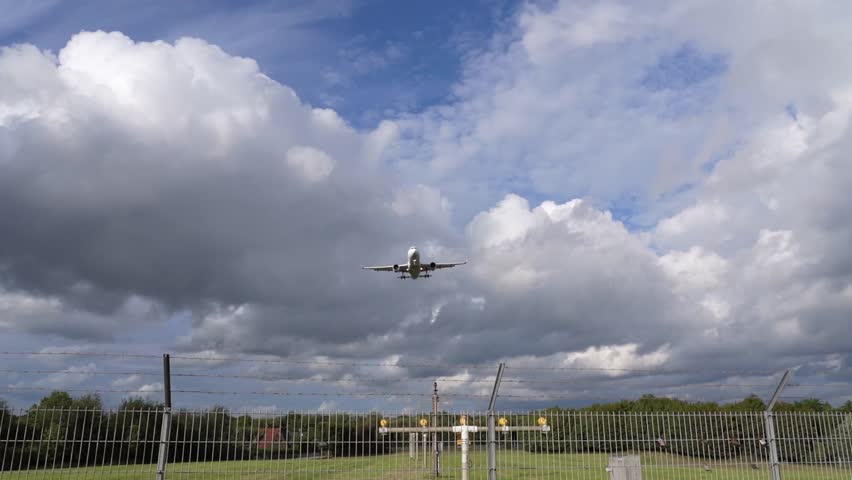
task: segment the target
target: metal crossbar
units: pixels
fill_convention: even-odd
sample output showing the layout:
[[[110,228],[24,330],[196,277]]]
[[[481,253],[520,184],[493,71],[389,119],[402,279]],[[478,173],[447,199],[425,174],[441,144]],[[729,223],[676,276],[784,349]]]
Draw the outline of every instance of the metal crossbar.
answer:
[[[727,479],[771,479],[766,422],[763,412],[641,413],[574,411],[494,412],[495,465],[490,465],[488,450],[488,412],[397,413],[235,412],[224,410],[173,410],[167,418],[163,409],[119,410],[33,408],[19,411],[0,411],[0,478],[93,479],[157,479],[157,461],[161,450],[165,456],[162,479],[400,479],[453,478],[487,479],[490,467],[499,479],[635,479],[656,480]],[[819,480],[852,479],[852,415],[840,413],[779,413],[772,414],[780,473],[785,480]],[[168,448],[160,450],[161,440],[167,441]],[[163,436],[164,419],[170,427]]]

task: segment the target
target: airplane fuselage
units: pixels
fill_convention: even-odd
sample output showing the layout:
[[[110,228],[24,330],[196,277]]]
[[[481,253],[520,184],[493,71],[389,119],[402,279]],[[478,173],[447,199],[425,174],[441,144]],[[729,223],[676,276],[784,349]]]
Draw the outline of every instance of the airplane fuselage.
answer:
[[[421,268],[420,259],[420,254],[416,247],[411,247],[408,251],[408,273],[413,280],[419,277]]]

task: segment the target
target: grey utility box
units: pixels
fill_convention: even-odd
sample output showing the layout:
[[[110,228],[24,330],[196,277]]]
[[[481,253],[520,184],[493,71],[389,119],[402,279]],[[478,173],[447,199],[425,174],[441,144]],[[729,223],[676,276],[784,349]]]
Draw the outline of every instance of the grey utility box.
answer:
[[[610,480],[642,480],[641,462],[639,455],[627,455],[625,456],[613,456],[609,457],[609,463],[607,470]]]

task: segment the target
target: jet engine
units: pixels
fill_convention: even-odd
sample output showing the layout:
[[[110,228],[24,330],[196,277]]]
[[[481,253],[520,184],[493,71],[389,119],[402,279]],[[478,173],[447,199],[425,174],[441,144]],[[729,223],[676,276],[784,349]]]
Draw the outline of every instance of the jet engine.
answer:
[[[393,267],[393,269],[395,272],[399,270],[399,266],[398,264],[394,264]]]
[[[431,270],[435,270],[436,268],[436,262],[430,262],[429,266]]]

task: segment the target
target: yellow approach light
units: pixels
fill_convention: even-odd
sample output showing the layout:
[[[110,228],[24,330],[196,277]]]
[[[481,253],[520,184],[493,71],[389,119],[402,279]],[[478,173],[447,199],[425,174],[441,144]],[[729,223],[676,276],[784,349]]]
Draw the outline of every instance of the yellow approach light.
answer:
[[[467,417],[465,416],[461,416],[460,419],[460,425],[466,425],[467,423]]]
[[[502,427],[504,427],[508,425],[508,420],[505,418],[501,417],[498,421],[498,424]]]
[[[542,416],[538,418],[537,422],[539,426],[544,426],[548,423],[547,422],[546,418]]]
[[[381,419],[380,421],[380,425],[382,428],[386,428],[388,425],[388,421],[385,419]]]
[[[420,419],[419,424],[420,426],[425,428],[428,424],[428,421],[424,418],[425,419]]]

